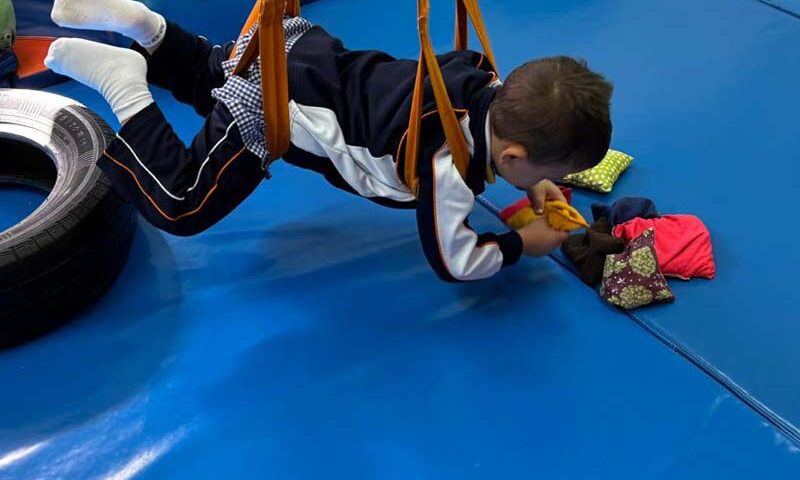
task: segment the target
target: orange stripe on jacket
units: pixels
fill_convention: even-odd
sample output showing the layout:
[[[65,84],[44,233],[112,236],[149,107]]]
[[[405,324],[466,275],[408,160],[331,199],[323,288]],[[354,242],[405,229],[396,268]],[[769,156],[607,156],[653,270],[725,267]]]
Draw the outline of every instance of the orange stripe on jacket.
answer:
[[[223,174],[232,163],[235,160],[245,151],[244,147],[226,162],[215,178],[215,183],[206,195],[200,205],[192,211],[173,217],[164,212],[160,206],[155,201],[147,192],[143,187],[135,173],[122,163],[106,152],[102,152],[106,157],[129,173],[134,180],[142,194],[146,197],[158,213],[166,219],[174,222],[197,213],[203,208],[211,196],[217,189],[219,184],[219,180]]]

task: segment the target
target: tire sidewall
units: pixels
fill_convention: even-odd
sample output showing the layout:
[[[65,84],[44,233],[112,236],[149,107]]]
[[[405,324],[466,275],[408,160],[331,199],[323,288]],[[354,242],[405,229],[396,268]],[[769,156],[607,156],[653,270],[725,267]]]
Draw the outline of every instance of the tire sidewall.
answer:
[[[0,139],[9,139],[30,144],[40,149],[52,159],[57,171],[57,178],[51,191],[39,207],[30,215],[15,225],[0,233],[0,252],[21,243],[68,213],[70,209],[78,200],[86,195],[103,176],[95,163],[106,147],[108,140],[103,128],[87,111],[86,107],[70,99],[49,93],[26,90],[0,89]]]

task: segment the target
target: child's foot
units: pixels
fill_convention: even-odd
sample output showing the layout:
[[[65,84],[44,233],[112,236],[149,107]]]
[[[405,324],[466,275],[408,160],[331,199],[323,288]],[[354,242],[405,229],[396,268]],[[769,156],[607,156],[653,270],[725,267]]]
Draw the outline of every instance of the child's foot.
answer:
[[[129,49],[115,47],[82,39],[70,38],[60,38],[52,43],[44,64],[57,73],[68,76],[96,90],[106,99],[121,123],[122,123],[154,102],[147,83],[147,65],[145,59],[138,53]]]
[[[131,38],[151,53],[160,45],[166,31],[166,22],[163,16],[150,10],[142,3],[132,0],[55,0],[51,14],[52,21],[63,27],[117,32]]]

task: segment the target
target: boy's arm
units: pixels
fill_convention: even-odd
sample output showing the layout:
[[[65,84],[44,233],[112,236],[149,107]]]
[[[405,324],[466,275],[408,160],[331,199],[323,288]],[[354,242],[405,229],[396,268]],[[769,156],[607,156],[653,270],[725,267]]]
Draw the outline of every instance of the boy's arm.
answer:
[[[463,281],[478,280],[491,277],[503,267],[516,263],[522,254],[523,246],[521,236],[515,231],[500,235],[492,233],[477,234],[468,226],[467,219],[475,205],[474,195],[462,179],[448,150],[443,148],[433,153],[420,151],[419,177],[420,183],[417,212],[418,229],[425,255],[439,277],[446,281]]]

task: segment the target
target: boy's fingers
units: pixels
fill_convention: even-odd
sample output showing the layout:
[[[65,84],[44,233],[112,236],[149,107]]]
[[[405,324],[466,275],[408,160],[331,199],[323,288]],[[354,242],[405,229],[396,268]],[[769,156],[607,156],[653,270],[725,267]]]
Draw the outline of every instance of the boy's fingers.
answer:
[[[545,191],[546,200],[555,200],[566,201],[566,199],[559,187],[556,184],[549,180],[543,180],[536,186]]]
[[[567,203],[566,198],[561,190],[557,185],[551,183],[548,190],[548,195],[549,199],[555,200],[559,200],[563,202]]]
[[[566,203],[566,198],[557,185],[548,180],[544,180],[531,187],[528,191],[528,196],[531,202],[531,206],[537,214],[543,214],[545,202],[549,200],[559,200]]]
[[[552,239],[560,244],[564,241],[569,237],[569,233],[561,231],[555,230],[551,228]]]
[[[538,214],[542,214],[544,211],[544,206],[546,199],[547,195],[547,191],[538,184],[529,190],[528,194],[533,210]]]

